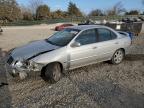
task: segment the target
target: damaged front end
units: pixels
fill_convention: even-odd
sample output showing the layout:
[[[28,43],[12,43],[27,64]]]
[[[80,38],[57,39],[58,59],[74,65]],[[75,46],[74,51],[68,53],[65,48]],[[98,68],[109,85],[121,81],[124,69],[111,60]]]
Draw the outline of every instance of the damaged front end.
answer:
[[[44,65],[42,64],[35,63],[34,61],[30,60],[23,60],[25,59],[19,60],[13,60],[15,59],[11,56],[10,56],[7,61],[8,66],[12,69],[11,70],[9,73],[14,77],[19,76],[21,80],[22,79],[25,79],[30,72],[33,71],[41,71],[41,70]]]
[[[40,40],[38,41],[32,42],[28,44],[24,45],[20,47],[15,48],[9,51],[8,56],[7,62],[8,66],[9,67],[10,67],[11,72],[10,72],[12,76],[16,76],[19,75],[21,79],[24,79],[27,75],[28,74],[32,71],[41,71],[41,70],[44,65],[44,64],[37,63],[34,59],[33,61],[33,59],[41,55],[52,51],[61,47],[57,46],[56,46],[49,43],[45,40]]]

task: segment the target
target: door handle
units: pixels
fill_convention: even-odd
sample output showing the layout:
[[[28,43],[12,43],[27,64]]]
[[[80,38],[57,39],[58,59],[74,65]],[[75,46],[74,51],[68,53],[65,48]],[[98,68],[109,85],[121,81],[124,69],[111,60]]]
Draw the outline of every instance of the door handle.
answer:
[[[98,47],[94,47],[91,49],[96,49]]]

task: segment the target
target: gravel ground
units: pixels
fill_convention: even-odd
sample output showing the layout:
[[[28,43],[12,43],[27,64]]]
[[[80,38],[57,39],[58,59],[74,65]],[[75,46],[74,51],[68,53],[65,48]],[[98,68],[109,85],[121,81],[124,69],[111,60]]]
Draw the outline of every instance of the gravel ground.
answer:
[[[4,65],[4,61],[1,56],[4,56],[4,51],[20,45],[21,41],[22,43],[21,45],[33,40],[47,38],[42,34],[46,35],[54,32],[45,28],[38,27],[37,26],[35,30],[33,27],[26,28],[17,30],[17,28],[12,29],[10,28],[6,29],[7,33],[0,36],[0,42],[1,40],[0,47],[1,47],[0,52],[0,82],[3,82],[9,85],[3,85],[5,86],[0,85],[0,108],[18,107],[19,108],[54,108],[52,107],[61,108],[65,107],[83,108],[140,108],[144,108],[144,49],[144,37],[136,37],[134,38],[132,47],[130,49],[130,53],[121,64],[117,65],[113,65],[105,62],[80,68],[69,72],[57,83],[52,85],[43,81],[40,77],[40,73],[33,73],[26,79],[22,81],[13,78],[9,76],[6,71]],[[19,38],[18,42],[11,40]],[[17,37],[22,33],[23,38]],[[31,38],[25,37],[25,32],[29,37]],[[31,37],[32,33],[36,37]],[[10,36],[12,38],[6,38]],[[39,34],[41,34],[39,38]]]

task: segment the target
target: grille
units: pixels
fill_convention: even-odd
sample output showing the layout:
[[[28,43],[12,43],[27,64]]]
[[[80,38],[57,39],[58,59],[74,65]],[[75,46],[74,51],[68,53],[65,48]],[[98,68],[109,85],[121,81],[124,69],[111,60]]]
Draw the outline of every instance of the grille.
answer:
[[[7,62],[10,66],[14,60],[12,56],[11,55],[7,61]]]

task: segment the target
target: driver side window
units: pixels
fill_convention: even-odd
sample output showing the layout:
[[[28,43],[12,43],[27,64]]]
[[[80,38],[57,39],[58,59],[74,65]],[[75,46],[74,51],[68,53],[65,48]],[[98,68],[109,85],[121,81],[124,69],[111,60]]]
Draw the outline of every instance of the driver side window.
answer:
[[[81,33],[76,39],[76,42],[78,42],[82,45],[85,45],[95,43],[97,40],[96,34],[96,30],[94,29],[88,29],[90,30],[86,30]]]

